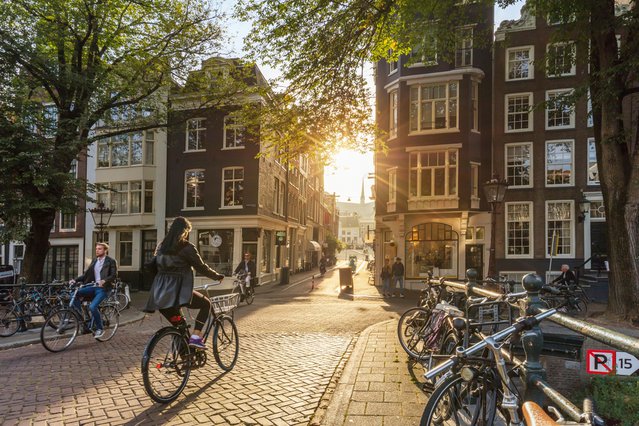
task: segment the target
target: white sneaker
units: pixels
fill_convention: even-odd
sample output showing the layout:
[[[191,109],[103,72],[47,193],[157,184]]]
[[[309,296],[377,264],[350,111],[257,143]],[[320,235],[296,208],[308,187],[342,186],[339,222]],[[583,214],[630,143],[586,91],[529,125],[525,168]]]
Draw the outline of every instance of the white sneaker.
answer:
[[[97,330],[94,335],[94,338],[97,339],[98,339],[104,336],[104,334],[105,334],[103,330]]]

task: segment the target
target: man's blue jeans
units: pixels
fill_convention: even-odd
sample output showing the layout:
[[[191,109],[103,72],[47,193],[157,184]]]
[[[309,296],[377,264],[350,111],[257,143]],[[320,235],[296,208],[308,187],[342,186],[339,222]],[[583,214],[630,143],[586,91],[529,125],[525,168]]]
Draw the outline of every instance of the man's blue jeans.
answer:
[[[404,277],[402,276],[393,276],[393,293],[399,282],[400,294],[401,295],[403,295],[404,291]]]
[[[92,298],[92,301],[89,307],[90,312],[91,312],[96,330],[102,330],[103,326],[98,307],[100,304],[108,295],[107,291],[102,287],[97,287],[91,286],[79,289],[74,300],[74,308],[81,312],[81,304],[80,297],[85,298]]]

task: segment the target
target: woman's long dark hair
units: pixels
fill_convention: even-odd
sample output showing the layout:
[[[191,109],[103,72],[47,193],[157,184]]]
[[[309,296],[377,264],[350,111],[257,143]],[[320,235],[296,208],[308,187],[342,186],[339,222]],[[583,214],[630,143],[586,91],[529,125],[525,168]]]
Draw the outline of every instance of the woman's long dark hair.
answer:
[[[191,228],[191,223],[185,218],[180,216],[175,218],[162,242],[159,245],[156,250],[156,254],[174,254],[184,247],[184,243],[188,240],[188,235]]]

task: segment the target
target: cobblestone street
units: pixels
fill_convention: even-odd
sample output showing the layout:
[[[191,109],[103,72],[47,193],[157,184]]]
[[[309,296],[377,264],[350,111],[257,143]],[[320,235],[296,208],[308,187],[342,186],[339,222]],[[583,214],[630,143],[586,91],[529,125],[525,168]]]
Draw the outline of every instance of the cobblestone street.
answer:
[[[271,286],[258,289],[255,304],[237,308],[236,316],[240,337],[240,355],[234,370],[223,375],[211,355],[205,368],[192,372],[187,388],[175,402],[166,406],[153,403],[144,391],[140,370],[140,361],[143,349],[150,336],[165,323],[155,314],[142,321],[121,328],[111,342],[97,343],[89,336],[82,336],[65,352],[58,354],[49,353],[39,344],[0,351],[1,378],[0,411],[0,424],[34,423],[97,424],[190,423],[201,422],[217,424],[308,424],[318,407],[328,387],[340,373],[359,332],[368,326],[398,316],[412,301],[395,299],[393,305],[376,298],[337,298],[337,273],[332,273],[317,284],[317,289],[309,293],[310,282],[288,287]],[[357,277],[356,285],[366,285],[363,277]]]

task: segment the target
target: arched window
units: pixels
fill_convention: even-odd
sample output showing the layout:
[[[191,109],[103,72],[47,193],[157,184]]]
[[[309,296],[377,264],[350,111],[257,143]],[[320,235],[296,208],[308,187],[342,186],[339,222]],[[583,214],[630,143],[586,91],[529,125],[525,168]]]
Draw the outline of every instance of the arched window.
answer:
[[[427,276],[428,272],[432,271],[437,275],[456,275],[457,261],[457,250],[459,237],[457,232],[453,230],[452,226],[441,223],[425,223],[414,226],[406,235],[406,276],[409,278],[418,278]]]

